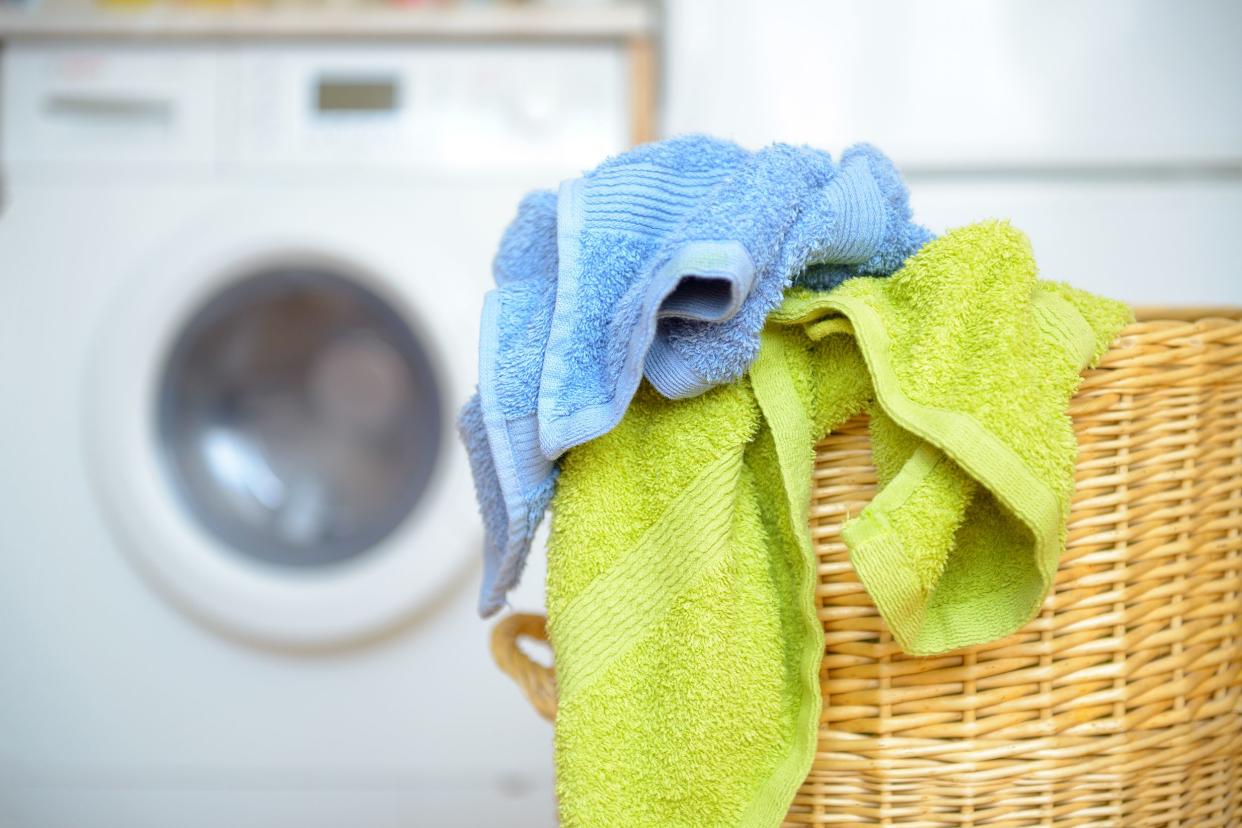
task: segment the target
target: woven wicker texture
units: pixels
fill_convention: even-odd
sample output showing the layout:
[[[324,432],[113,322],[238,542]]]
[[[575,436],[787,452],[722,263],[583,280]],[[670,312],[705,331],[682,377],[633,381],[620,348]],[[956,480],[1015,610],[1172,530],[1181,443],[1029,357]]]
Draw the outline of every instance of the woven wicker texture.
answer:
[[[819,567],[818,603],[826,640],[821,676],[824,703],[815,762],[787,817],[787,825],[975,828],[979,826],[1171,826],[1205,828],[1242,826],[1242,311],[1144,313],[1086,377],[1070,408],[1080,445],[1075,498],[1059,575],[1038,619],[1005,640],[936,657],[912,658],[899,652],[850,565],[839,527],[863,508],[876,491],[865,418],[857,418],[819,444],[810,521]],[[553,671],[531,661],[517,646],[518,636],[542,637],[542,620],[517,614],[498,624],[492,647],[501,668],[515,677],[542,715],[555,715]]]

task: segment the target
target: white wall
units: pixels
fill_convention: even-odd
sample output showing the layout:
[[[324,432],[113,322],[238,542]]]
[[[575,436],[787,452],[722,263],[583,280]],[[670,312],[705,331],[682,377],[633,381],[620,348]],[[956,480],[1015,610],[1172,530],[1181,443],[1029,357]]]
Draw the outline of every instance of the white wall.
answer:
[[[665,132],[706,131],[756,146],[775,140],[812,144],[836,152],[856,141],[871,141],[892,156],[906,173],[917,217],[938,231],[992,215],[1009,218],[1031,235],[1044,275],[1142,304],[1242,303],[1242,268],[1232,256],[1242,219],[1242,5],[1224,0],[1097,0],[1091,3],[1057,0],[831,1],[669,0]]]

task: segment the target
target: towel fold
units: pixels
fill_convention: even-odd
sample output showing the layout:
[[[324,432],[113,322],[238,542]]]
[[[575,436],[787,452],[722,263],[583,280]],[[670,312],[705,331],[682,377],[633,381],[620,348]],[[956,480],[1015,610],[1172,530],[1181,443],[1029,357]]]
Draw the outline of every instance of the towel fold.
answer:
[[[497,258],[497,288],[486,299],[482,320],[479,395],[463,412],[459,428],[470,452],[487,535],[480,612],[486,616],[499,609],[520,575],[531,538],[555,482],[554,461],[565,451],[609,431],[620,420],[644,375],[666,398],[687,398],[741,377],[755,356],[764,321],[796,274],[815,264],[818,283],[836,282],[861,273],[889,274],[931,236],[910,220],[906,190],[890,161],[870,146],[851,147],[837,165],[822,151],[779,144],[751,153],[727,141],[693,136],[638,147],[561,186],[552,216],[549,193],[540,193],[525,200]]]
[[[795,292],[772,319],[775,325],[802,325],[811,339],[839,332],[846,320],[867,364],[875,391],[870,427],[880,490],[871,505],[841,529],[854,567],[904,652],[929,655],[989,641],[1011,633],[1035,616],[1050,586],[1061,554],[1073,490],[1077,440],[1065,410],[1084,369],[1094,362],[1133,314],[1127,306],[1056,283],[1040,281],[1026,235],[1004,222],[984,222],[954,232],[926,247],[889,281],[855,280],[827,293]]]
[[[1125,306],[1053,283],[1038,282],[1028,242],[1006,223],[988,222],[957,230],[929,244],[890,279],[856,278],[826,293],[795,288],[770,318],[748,377],[689,400],[669,401],[644,384],[618,427],[565,455],[553,508],[547,589],[549,630],[558,668],[557,781],[563,826],[778,826],[814,759],[824,635],[815,609],[816,567],[808,525],[815,442],[863,409],[872,412],[874,455],[882,486],[875,500],[844,531],[853,564],[903,649],[924,655],[993,639],[1014,632],[1038,611],[1063,545],[1077,443],[1065,411],[1082,368],[1094,361],[1130,317]]]
[[[556,468],[539,450],[536,412],[543,351],[552,312],[557,280],[556,195],[548,190],[527,194],[502,238],[492,269],[498,287],[486,295],[482,313],[478,392],[463,408],[458,420],[459,433],[467,449],[484,528],[484,588],[479,610],[489,613],[500,607],[504,595],[492,586],[517,584],[534,534],[555,488]]]

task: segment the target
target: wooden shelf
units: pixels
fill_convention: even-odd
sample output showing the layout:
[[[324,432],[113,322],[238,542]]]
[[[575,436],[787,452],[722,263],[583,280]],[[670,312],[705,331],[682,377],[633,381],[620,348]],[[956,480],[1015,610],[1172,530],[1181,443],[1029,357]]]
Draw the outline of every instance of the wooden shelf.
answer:
[[[653,12],[645,3],[620,3],[589,6],[579,5],[469,6],[404,10],[330,7],[321,9],[245,8],[222,10],[173,8],[53,10],[39,9],[0,9],[0,39],[27,38],[55,38],[222,39],[269,38],[322,39],[326,38],[492,40],[624,40],[651,36],[655,25]]]

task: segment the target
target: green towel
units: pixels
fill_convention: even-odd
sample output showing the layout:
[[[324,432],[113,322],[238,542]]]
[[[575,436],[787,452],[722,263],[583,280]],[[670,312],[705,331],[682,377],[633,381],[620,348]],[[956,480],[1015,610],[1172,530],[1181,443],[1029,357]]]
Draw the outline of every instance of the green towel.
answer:
[[[989,222],[954,231],[928,245],[890,279],[857,278],[828,293],[792,292],[770,321],[748,378],[689,400],[668,401],[644,386],[615,430],[567,454],[554,503],[547,586],[549,628],[558,670],[556,757],[561,820],[565,826],[778,826],[814,757],[820,704],[819,671],[824,636],[815,609],[816,568],[807,525],[815,442],[863,409],[872,412],[874,456],[882,487],[874,502],[844,528],[853,563],[901,646],[911,653],[932,653],[1006,636],[1033,617],[1056,569],[1073,482],[1074,436],[1065,410],[1081,369],[1095,359],[1130,315],[1125,306],[1037,279],[1026,237],[1002,222]]]

